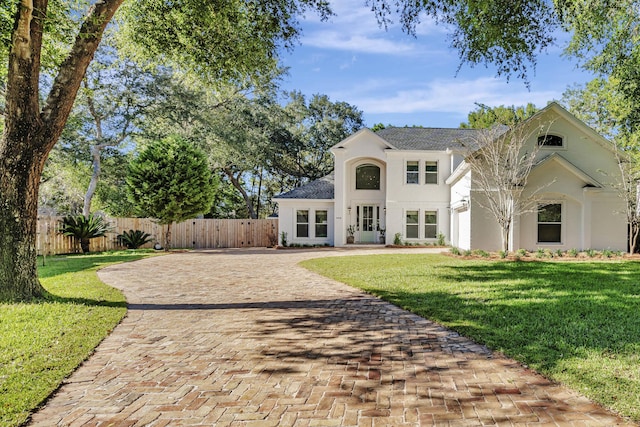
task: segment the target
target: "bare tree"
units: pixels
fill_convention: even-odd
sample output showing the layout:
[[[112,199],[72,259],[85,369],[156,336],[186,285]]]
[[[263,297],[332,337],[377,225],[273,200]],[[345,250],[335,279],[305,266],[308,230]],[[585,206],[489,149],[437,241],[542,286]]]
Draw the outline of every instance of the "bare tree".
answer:
[[[528,145],[531,136],[543,134],[548,127],[533,118],[509,128],[502,126],[479,130],[471,140],[464,144],[468,151],[465,160],[470,169],[472,181],[472,190],[484,196],[476,198],[478,204],[493,215],[501,229],[502,250],[508,251],[512,226],[515,218],[520,215],[537,210],[539,199],[536,195],[542,188],[527,188],[529,174],[536,163],[539,150],[539,144]]]
[[[616,159],[619,167],[620,175],[620,181],[615,185],[619,195],[623,200],[625,204],[625,212],[629,228],[628,233],[628,244],[630,253],[634,253],[636,247],[638,243],[638,238],[640,234],[640,171],[637,160],[633,158],[622,150],[622,148],[616,143]]]

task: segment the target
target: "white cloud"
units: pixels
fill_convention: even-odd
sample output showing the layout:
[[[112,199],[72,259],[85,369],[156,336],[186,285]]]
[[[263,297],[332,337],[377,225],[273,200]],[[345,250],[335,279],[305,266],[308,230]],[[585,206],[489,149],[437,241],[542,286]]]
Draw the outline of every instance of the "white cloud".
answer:
[[[301,40],[303,45],[323,49],[392,55],[424,54],[425,38],[434,31],[440,33],[445,30],[443,26],[436,26],[432,19],[425,17],[416,29],[417,39],[402,32],[396,16],[391,17],[395,22],[386,30],[378,22],[370,7],[365,6],[363,0],[342,0],[331,5],[336,15],[331,17],[327,22],[321,22],[317,16],[311,14],[304,21],[304,30]],[[444,37],[441,33],[437,37]]]
[[[415,47],[408,43],[402,42],[398,42],[378,37],[373,37],[363,34],[347,34],[338,30],[333,30],[329,31],[317,31],[303,38],[303,45],[325,49],[341,50],[364,53],[372,53],[400,55],[415,52]]]
[[[355,88],[350,94],[340,93],[343,98],[348,98],[350,102],[369,114],[406,113],[428,112],[466,114],[476,108],[476,102],[491,106],[504,105],[522,105],[531,102],[540,107],[545,106],[548,101],[559,97],[560,93],[548,90],[535,92],[528,92],[524,86],[520,87],[513,84],[508,84],[502,79],[481,77],[473,80],[445,79],[438,79],[422,84],[414,84],[407,87],[399,88],[397,82],[388,80],[386,88],[383,81],[376,80]],[[375,91],[375,88],[386,90]]]

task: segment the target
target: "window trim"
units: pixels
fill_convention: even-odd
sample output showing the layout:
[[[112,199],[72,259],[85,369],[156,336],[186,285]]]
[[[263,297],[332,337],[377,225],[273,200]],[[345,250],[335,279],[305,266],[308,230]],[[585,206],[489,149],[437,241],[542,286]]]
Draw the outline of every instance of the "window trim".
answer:
[[[354,170],[354,189],[358,191],[380,191],[382,188],[382,168],[378,165],[374,163],[369,162],[366,162],[355,165]],[[370,167],[372,166],[378,169],[378,188],[358,188],[358,169],[365,167]]]
[[[567,147],[567,142],[566,137],[558,133],[553,133],[549,132],[549,133],[538,136],[536,142],[537,146],[541,149],[547,149],[551,150],[566,149]],[[562,145],[553,145],[541,144],[542,141],[547,138],[552,138],[550,137],[560,138]]]
[[[439,163],[436,159],[435,161],[431,160],[425,160],[424,163],[424,184],[427,185],[438,185],[439,183]],[[434,164],[435,164],[436,170],[435,168],[435,172],[426,170],[429,163]],[[431,175],[436,177],[435,178],[435,182],[428,182],[428,181],[427,177]]]
[[[420,174],[421,176],[420,170],[421,162],[418,160],[405,160],[405,185],[419,185],[420,183]],[[418,168],[414,171],[409,171],[409,163],[416,163]],[[409,174],[415,175],[416,182],[409,182]]]
[[[328,238],[328,230],[329,232],[328,225],[329,213],[328,209],[315,209],[314,212],[314,238]],[[325,218],[325,222],[318,222],[318,212],[324,212]],[[325,232],[324,230],[324,235],[318,235],[318,226],[324,226]]]
[[[425,209],[422,216],[424,219],[423,229],[424,233],[424,239],[437,239],[439,230],[438,227],[438,210],[428,210]],[[435,226],[435,232],[433,237],[427,236],[427,226]],[[427,223],[427,218],[425,217],[429,214],[433,214],[435,217],[435,222],[433,223]]]
[[[565,210],[564,203],[557,201],[542,201],[538,204],[538,208],[536,211],[536,243],[539,245],[562,245],[564,241],[564,226]],[[550,205],[560,205],[560,222],[540,222],[539,217],[539,213],[541,208]],[[550,225],[557,225],[560,227],[559,236],[559,241],[540,241],[540,234],[539,227],[541,224]]]
[[[404,212],[404,230],[406,239],[411,239],[416,240],[420,239],[420,209],[406,209]],[[413,223],[410,224],[408,221],[408,217],[410,212],[415,212],[416,214],[417,221],[415,224]],[[409,237],[408,228],[410,226],[416,228],[417,233],[417,237]]]
[[[296,209],[295,220],[295,237],[298,238],[310,238],[310,214],[311,210],[309,209]],[[299,226],[301,225],[305,225],[306,223],[307,229],[307,235],[305,236],[300,236],[299,233]],[[299,212],[306,212],[307,220],[307,222],[298,222]]]

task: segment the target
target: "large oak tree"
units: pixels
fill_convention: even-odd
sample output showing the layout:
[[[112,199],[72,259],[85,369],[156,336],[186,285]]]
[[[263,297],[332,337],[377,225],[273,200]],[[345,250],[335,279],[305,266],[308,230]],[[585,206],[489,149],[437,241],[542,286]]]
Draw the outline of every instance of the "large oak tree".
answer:
[[[7,65],[6,83],[1,84],[5,94],[3,135],[0,141],[0,300],[25,299],[40,295],[44,292],[37,278],[35,241],[36,236],[38,191],[43,168],[49,153],[61,134],[88,66],[94,55],[108,24],[125,0],[96,0],[87,10],[77,28],[77,35],[62,55],[63,60],[52,67],[51,82],[46,84],[47,94],[41,86],[43,66],[51,66],[43,52],[43,42],[50,32],[59,33],[56,25],[63,18],[71,27],[79,14],[66,8],[67,2],[63,0],[14,0],[0,5],[0,30],[5,41],[0,52]],[[322,0],[261,0],[257,1],[231,0],[219,1],[181,0],[168,2],[163,0],[146,0],[139,2],[129,2],[123,7],[119,29],[137,56],[176,62],[208,79],[239,80],[269,76],[276,67],[278,50],[283,46],[290,47],[298,32],[297,18],[308,8],[316,9],[325,17],[330,11]],[[7,38],[8,16],[14,16],[12,28]],[[66,40],[61,36],[52,46],[59,47]]]
[[[43,42],[51,32],[66,37],[82,14],[65,12],[66,0],[8,0],[0,4],[0,62],[7,58],[6,84],[0,82],[0,90],[5,92],[4,129],[0,145],[0,299],[28,298],[43,293],[36,276],[35,239],[38,185],[43,166],[48,154],[60,135],[87,67],[95,52],[105,29],[125,0],[96,0],[85,14],[70,48],[62,53],[64,59],[52,74],[53,78],[47,94],[40,94],[40,81],[43,58]],[[407,31],[412,32],[425,14],[452,26],[451,43],[459,52],[463,62],[496,64],[498,73],[526,78],[538,55],[554,42],[554,38],[560,28],[573,33],[570,53],[582,56],[585,65],[599,72],[614,74],[621,82],[620,88],[627,97],[640,97],[638,78],[640,51],[639,11],[635,0],[604,1],[589,0],[365,0],[384,24],[395,14]],[[290,47],[298,31],[296,19],[308,8],[319,10],[325,17],[329,11],[325,0],[141,0],[126,2],[119,27],[120,35],[132,46],[131,53],[144,58],[154,57],[164,61],[176,61],[207,79],[242,80],[250,76],[268,78],[277,60],[278,49],[282,46]]]

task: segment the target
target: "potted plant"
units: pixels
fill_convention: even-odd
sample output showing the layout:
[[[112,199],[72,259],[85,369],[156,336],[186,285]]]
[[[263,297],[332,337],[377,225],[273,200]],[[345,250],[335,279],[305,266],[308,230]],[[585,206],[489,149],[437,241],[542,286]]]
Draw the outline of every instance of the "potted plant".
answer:
[[[355,240],[354,236],[356,229],[354,225],[349,225],[347,228],[347,244],[353,244]]]

